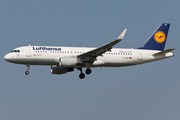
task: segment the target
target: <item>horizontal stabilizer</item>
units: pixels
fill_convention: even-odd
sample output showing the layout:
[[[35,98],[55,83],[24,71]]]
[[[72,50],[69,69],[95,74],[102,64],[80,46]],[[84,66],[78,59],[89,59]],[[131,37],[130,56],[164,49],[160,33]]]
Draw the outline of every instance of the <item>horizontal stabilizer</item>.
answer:
[[[165,55],[165,54],[170,52],[176,49],[177,48],[170,48],[172,49],[168,49],[154,54],[152,55],[155,56]]]

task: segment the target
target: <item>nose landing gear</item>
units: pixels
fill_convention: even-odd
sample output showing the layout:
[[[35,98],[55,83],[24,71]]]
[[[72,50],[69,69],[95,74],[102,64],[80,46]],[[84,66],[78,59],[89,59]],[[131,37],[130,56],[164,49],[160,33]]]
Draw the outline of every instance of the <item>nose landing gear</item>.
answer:
[[[29,73],[29,71],[25,71],[25,74],[28,75]]]
[[[28,75],[29,73],[29,69],[30,65],[28,63],[27,67],[27,71],[25,71],[25,74]]]

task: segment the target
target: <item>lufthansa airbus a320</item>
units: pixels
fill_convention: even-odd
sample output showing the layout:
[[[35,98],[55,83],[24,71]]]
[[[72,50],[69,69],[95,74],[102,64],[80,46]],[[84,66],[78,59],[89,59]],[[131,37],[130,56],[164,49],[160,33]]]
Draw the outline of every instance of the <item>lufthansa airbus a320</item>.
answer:
[[[29,69],[30,65],[47,65],[51,66],[51,74],[63,74],[74,71],[74,69],[80,70],[79,78],[82,79],[86,76],[85,75],[82,70],[82,68],[86,68],[85,72],[88,76],[93,71],[89,68],[96,67],[117,67],[128,66],[146,63],[155,61],[160,60],[174,56],[172,52],[175,48],[164,50],[170,24],[164,23],[159,26],[144,44],[140,47],[136,49],[129,49],[113,48],[114,45],[120,42],[123,38],[125,34],[127,29],[124,30],[117,39],[107,44],[97,48],[79,47],[70,47],[48,46],[25,46],[16,48],[11,52],[5,55],[4,59],[9,62],[19,64],[23,64],[27,66],[27,71],[24,72],[27,76],[29,73]]]

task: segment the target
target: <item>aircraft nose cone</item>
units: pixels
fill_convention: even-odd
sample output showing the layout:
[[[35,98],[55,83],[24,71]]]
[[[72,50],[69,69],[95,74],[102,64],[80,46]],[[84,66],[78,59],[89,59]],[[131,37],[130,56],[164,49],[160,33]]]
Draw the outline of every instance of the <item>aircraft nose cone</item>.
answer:
[[[11,58],[9,54],[6,54],[4,57],[4,58],[6,61],[10,61],[10,57]]]

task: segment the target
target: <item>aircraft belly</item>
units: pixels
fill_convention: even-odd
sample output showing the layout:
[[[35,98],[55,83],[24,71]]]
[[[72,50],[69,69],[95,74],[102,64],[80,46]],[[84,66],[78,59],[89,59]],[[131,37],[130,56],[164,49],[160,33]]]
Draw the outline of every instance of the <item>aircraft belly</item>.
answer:
[[[23,64],[38,65],[56,65],[57,63],[53,60],[55,59],[51,59],[37,58],[14,58],[14,60],[12,60],[12,63]]]

